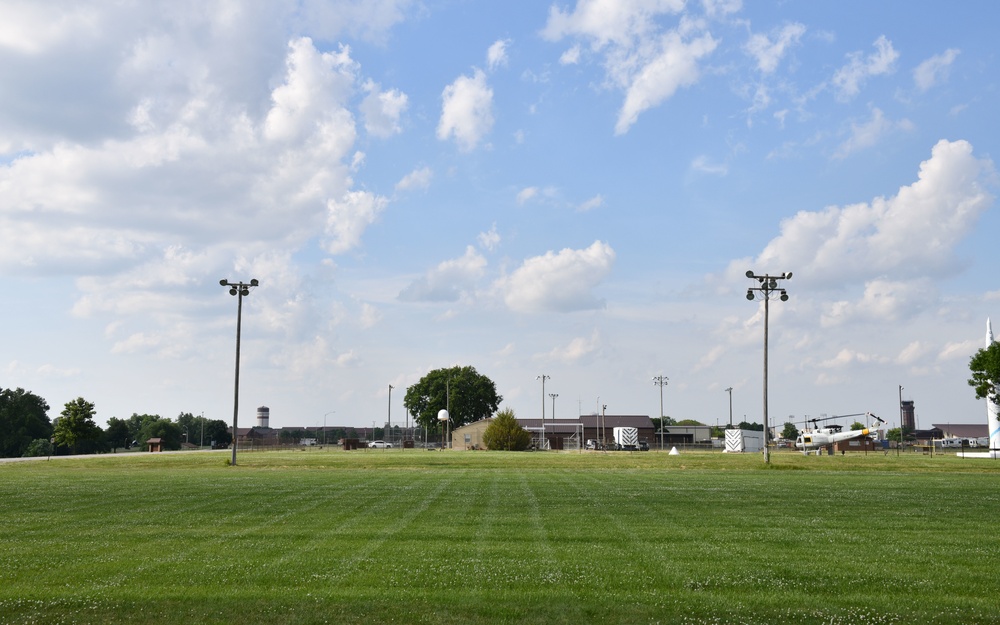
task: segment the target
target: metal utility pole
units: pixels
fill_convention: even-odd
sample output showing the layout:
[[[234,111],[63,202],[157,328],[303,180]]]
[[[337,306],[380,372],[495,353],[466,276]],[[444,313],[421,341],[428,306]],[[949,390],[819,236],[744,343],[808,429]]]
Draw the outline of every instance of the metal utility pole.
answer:
[[[660,392],[660,442],[661,452],[664,448],[664,422],[663,399],[663,387],[668,385],[669,377],[662,375],[652,377],[652,379],[655,385],[659,386]]]
[[[779,287],[778,281],[792,278],[792,272],[783,273],[779,276],[757,275],[751,270],[746,271],[746,277],[757,281],[759,286],[748,288],[746,298],[751,301],[755,300],[758,294],[764,302],[764,354],[763,377],[763,416],[764,438],[764,457],[765,463],[769,463],[770,459],[768,447],[768,335],[769,313],[769,301],[774,296],[778,296],[781,301],[788,301],[788,296],[785,289]]]
[[[259,280],[251,279],[249,283],[238,282],[234,283],[222,278],[219,285],[230,287],[229,294],[238,298],[238,307],[236,341],[235,370],[233,427],[232,453],[231,466],[237,466],[237,444],[238,436],[237,429],[239,394],[240,354],[241,328],[242,298],[250,294],[250,289],[259,286]]]
[[[542,373],[541,375],[536,376],[536,380],[541,380],[542,384],[542,421],[540,449],[544,450],[546,445],[545,432],[545,381],[551,377]]]
[[[551,417],[553,421],[554,429],[554,435],[555,433],[555,400],[559,395],[556,393],[549,393],[549,397],[551,397],[552,401],[552,410]]]
[[[394,388],[391,382],[388,386],[388,402],[387,417],[389,433],[388,439],[391,443],[391,392]]]
[[[728,388],[724,389],[729,395],[729,427],[731,430],[733,426],[732,419],[732,395],[733,387]]]

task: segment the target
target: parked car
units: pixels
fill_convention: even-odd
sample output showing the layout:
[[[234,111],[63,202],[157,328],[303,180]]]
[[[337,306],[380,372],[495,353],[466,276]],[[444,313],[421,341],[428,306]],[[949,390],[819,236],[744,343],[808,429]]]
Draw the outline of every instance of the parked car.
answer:
[[[368,444],[368,448],[392,448],[392,444],[386,442],[382,440],[374,440]]]

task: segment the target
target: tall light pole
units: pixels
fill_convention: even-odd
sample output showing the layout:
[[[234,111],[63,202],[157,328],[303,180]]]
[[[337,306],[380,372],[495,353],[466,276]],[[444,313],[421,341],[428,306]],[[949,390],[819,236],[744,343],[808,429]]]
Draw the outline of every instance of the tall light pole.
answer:
[[[781,301],[788,301],[788,296],[784,288],[779,287],[778,281],[792,278],[792,272],[783,273],[779,276],[763,275],[757,275],[751,270],[746,271],[746,277],[757,281],[758,286],[748,288],[746,298],[752,302],[758,294],[764,302],[764,353],[763,376],[763,416],[764,438],[764,457],[765,463],[769,464],[770,460],[768,446],[768,336],[769,314],[769,301],[774,296],[778,296]]]
[[[729,387],[723,390],[729,393],[729,427],[731,430],[733,426],[732,419],[732,394],[733,388]]]
[[[388,412],[387,417],[388,421],[389,437],[391,443],[391,392],[395,387],[390,383],[388,386]]]
[[[545,436],[545,381],[551,377],[542,373],[541,375],[536,376],[536,380],[541,380],[542,384],[542,418],[541,441],[541,449],[544,450],[546,441]]]
[[[250,289],[259,286],[259,280],[251,279],[249,283],[238,282],[234,284],[226,279],[220,279],[220,286],[229,287],[229,294],[238,298],[238,307],[235,362],[234,407],[232,453],[231,466],[237,466],[237,442],[238,438],[237,429],[239,393],[240,353],[241,329],[242,298],[250,294]]]
[[[659,386],[660,392],[660,434],[661,452],[664,448],[664,435],[663,392],[663,387],[668,385],[669,377],[662,375],[652,377],[652,379],[655,385]]]
[[[328,415],[335,414],[335,411],[330,411],[324,414],[323,438],[323,444],[325,447],[327,440],[327,419],[326,419]]]
[[[555,426],[555,400],[559,395],[556,393],[549,393],[549,397],[551,397],[552,401],[552,414],[551,412],[554,428]],[[555,428],[554,433],[555,435]]]
[[[900,452],[900,447],[902,447],[903,439],[903,409],[902,404],[901,393],[904,387],[899,385],[899,428],[899,441],[897,447],[897,458]]]

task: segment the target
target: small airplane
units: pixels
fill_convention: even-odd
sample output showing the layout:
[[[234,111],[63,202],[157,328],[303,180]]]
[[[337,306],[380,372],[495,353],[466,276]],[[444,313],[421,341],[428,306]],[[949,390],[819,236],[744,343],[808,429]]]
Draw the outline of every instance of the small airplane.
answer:
[[[885,421],[869,412],[846,415],[839,415],[822,419],[811,419],[807,422],[813,423],[813,429],[799,433],[795,443],[796,448],[802,450],[803,455],[807,455],[813,450],[819,455],[823,448],[830,446],[838,442],[866,436],[873,432],[875,428],[881,426]],[[873,418],[877,423],[874,427],[843,432],[841,424],[831,424],[823,427],[819,427],[819,422],[855,416],[864,416]]]

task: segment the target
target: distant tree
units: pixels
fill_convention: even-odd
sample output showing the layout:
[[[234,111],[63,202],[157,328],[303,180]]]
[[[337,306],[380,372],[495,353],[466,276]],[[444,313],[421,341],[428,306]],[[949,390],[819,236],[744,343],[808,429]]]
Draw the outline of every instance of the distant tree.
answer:
[[[792,440],[797,438],[798,434],[798,430],[792,422],[786,422],[783,429],[781,433],[781,437],[787,440]]]
[[[109,447],[114,451],[121,447],[128,447],[131,440],[128,422],[122,419],[115,417],[108,418],[108,426],[105,430],[105,439]]]
[[[668,416],[661,417],[655,417],[651,418],[654,427],[654,431],[658,432],[661,426],[669,426],[677,424],[676,420]]]
[[[48,456],[52,455],[53,447],[49,439],[36,439],[30,443],[25,451],[22,455],[22,457],[33,457]]]
[[[232,437],[227,424],[221,420],[208,420],[205,425],[205,439],[208,444],[213,444],[217,447],[225,447],[230,445],[232,441]]]
[[[53,435],[56,444],[66,447],[73,453],[78,453],[82,445],[89,442],[96,442],[101,436],[102,432],[93,419],[95,412],[95,405],[80,397],[75,400],[68,402],[55,424]]]
[[[531,442],[531,434],[516,421],[514,410],[507,408],[498,412],[486,428],[483,435],[483,441],[489,450],[522,451],[528,448]]]
[[[438,428],[438,411],[448,408],[448,398],[450,394],[450,417],[452,429],[466,424],[489,417],[496,412],[503,397],[497,394],[495,383],[489,378],[479,373],[472,366],[456,367],[434,370],[425,375],[421,380],[407,389],[404,399],[404,405],[414,417],[416,421],[426,428]]]
[[[0,457],[21,457],[35,439],[49,439],[52,435],[52,425],[47,414],[50,407],[44,399],[21,388],[14,389],[0,389]]]
[[[865,425],[857,421],[856,421],[851,425],[850,430],[853,431],[859,431],[865,429],[866,427]]]
[[[753,431],[763,431],[763,425],[755,422],[754,423],[750,423],[745,420],[739,423],[738,428],[742,430]]]
[[[145,444],[145,439],[142,438],[143,434],[143,430],[147,428],[151,423],[161,419],[160,415],[138,414],[134,413],[127,421],[130,435],[134,441],[141,445]]]
[[[181,448],[183,434],[180,425],[168,419],[158,418],[156,420],[147,422],[141,431],[138,441],[140,445],[145,445],[148,440],[152,438],[158,438],[162,439],[163,449],[170,450],[176,450]]]
[[[988,398],[995,403],[1000,404],[1000,393],[995,392],[1000,386],[1000,343],[994,342],[987,348],[980,349],[971,359],[969,365],[972,376],[968,381],[969,385],[975,388],[976,399]]]
[[[696,420],[690,419],[685,419],[676,422],[675,425],[682,426],[704,426],[704,424]]]

